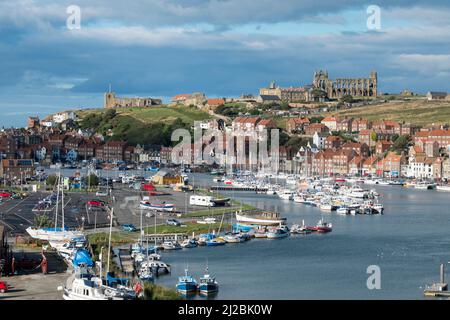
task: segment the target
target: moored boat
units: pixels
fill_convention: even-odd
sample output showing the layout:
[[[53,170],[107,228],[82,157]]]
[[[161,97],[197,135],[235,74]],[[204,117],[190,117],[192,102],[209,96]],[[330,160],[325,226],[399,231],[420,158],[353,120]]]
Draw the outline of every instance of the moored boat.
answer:
[[[180,277],[176,286],[177,291],[183,294],[187,294],[194,293],[197,291],[198,285],[197,287],[197,282],[193,277],[188,274],[188,270],[186,267],[185,271],[185,275]]]
[[[205,295],[209,295],[217,293],[219,289],[219,285],[215,278],[210,275],[208,271],[208,266],[205,270],[205,274],[200,279],[198,286],[198,290],[201,294]]]

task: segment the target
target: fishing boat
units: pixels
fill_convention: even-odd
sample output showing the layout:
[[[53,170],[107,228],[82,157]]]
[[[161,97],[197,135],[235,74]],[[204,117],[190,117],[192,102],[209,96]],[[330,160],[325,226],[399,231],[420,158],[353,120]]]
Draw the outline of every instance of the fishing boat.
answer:
[[[289,230],[287,226],[279,226],[281,227],[273,228],[269,229],[267,233],[267,238],[270,239],[278,239],[288,237],[290,234]]]
[[[198,286],[198,290],[201,294],[205,295],[209,295],[217,293],[219,289],[219,285],[215,278],[210,275],[208,271],[208,267],[206,267],[205,272],[205,274],[200,279]]]
[[[254,224],[259,225],[274,225],[285,224],[286,220],[286,218],[282,218],[279,213],[271,212],[261,212],[263,213],[252,215],[245,215],[236,213],[236,219],[238,223]]]
[[[164,203],[160,204],[155,204],[148,201],[140,201],[139,209],[161,211],[167,212],[171,212],[175,210],[175,208],[174,204],[168,204]]]
[[[198,287],[196,281],[193,277],[188,274],[188,270],[186,267],[185,271],[185,275],[180,277],[176,286],[177,291],[183,294],[195,293],[196,292]]]
[[[332,224],[330,223],[324,222],[323,219],[320,219],[316,225],[316,226],[311,227],[307,227],[312,231],[318,232],[320,233],[324,233],[331,232],[332,230]]]

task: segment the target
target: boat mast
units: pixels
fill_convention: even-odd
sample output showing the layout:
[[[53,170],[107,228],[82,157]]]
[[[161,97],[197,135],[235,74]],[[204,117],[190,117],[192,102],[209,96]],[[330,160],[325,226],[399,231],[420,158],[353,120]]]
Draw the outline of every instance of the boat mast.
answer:
[[[56,183],[57,196],[55,210],[55,225],[54,227],[56,232],[58,218],[58,214],[59,196],[59,189],[60,177],[60,173],[58,173],[58,177]]]
[[[64,184],[63,180],[65,179],[62,179],[61,184],[62,188],[61,189],[61,200],[62,198],[61,204],[62,220],[62,230],[64,231],[65,226],[64,223]]]
[[[110,258],[111,248],[111,244],[112,228],[113,216],[113,212],[114,208],[112,208],[110,212],[110,223],[109,234],[108,249],[108,253],[107,270],[107,275],[109,272]]]

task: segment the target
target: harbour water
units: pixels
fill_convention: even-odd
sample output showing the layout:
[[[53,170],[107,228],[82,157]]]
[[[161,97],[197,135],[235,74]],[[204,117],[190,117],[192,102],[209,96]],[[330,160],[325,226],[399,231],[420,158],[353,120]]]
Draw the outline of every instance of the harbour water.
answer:
[[[315,224],[321,216],[333,224],[333,232],[326,234],[295,235],[281,240],[256,239],[242,244],[230,244],[220,247],[203,247],[163,253],[163,260],[173,266],[172,275],[160,278],[155,282],[171,287],[175,286],[178,276],[182,274],[187,264],[191,274],[200,278],[207,260],[211,274],[215,275],[220,284],[219,299],[422,299],[424,286],[437,280],[439,264],[450,261],[450,219],[449,194],[444,192],[407,189],[397,186],[377,186],[377,190],[385,207],[385,215],[340,216],[333,213],[321,213],[319,209],[280,199],[276,196],[261,195],[250,192],[234,192],[233,197],[262,209],[277,211],[287,217],[289,224],[303,220],[309,225]],[[381,270],[381,289],[367,289],[367,267],[377,265]]]
[[[172,275],[159,277],[155,282],[173,288],[179,276],[183,275],[185,267],[189,266],[189,272],[198,279],[203,273],[207,262],[211,273],[220,282],[220,290],[216,299],[422,299],[424,286],[438,280],[439,264],[450,261],[450,193],[437,191],[409,189],[398,186],[369,186],[365,188],[376,188],[385,209],[385,215],[373,215],[341,216],[334,213],[325,213],[316,208],[270,196],[248,192],[220,192],[261,209],[279,212],[288,219],[288,224],[299,223],[304,220],[307,225],[314,225],[322,217],[333,224],[333,232],[324,234],[293,235],[287,238],[278,240],[256,239],[240,244],[229,244],[218,247],[203,247],[166,252],[162,252],[162,260],[172,265]],[[367,286],[367,268],[373,264],[381,268],[381,289],[369,290]],[[190,175],[191,184],[206,187],[212,185],[212,176],[205,174]],[[120,172],[102,171],[101,176],[117,176]],[[72,174],[67,170],[61,170],[65,175]]]

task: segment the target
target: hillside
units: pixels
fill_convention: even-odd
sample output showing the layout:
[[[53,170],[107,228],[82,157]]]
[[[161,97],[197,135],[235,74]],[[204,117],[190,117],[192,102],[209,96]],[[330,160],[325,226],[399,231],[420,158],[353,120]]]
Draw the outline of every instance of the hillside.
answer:
[[[119,117],[129,117],[146,124],[159,122],[172,123],[177,119],[179,119],[185,123],[192,124],[196,121],[199,121],[211,118],[209,114],[196,108],[184,107],[155,106],[150,108],[146,107],[138,108],[139,107],[131,108],[120,108],[114,109]],[[90,114],[100,114],[108,109],[101,108],[99,109],[93,109],[77,110],[76,113],[81,120]]]
[[[352,109],[340,110],[336,113],[343,117],[345,116],[357,118],[366,118],[370,120],[378,120],[382,119],[391,120],[402,122],[403,121],[421,125],[432,124],[430,123],[441,124],[450,123],[450,101],[428,101],[424,99],[416,99],[414,100],[390,102],[376,105],[365,106]],[[336,111],[332,113],[328,113],[327,115],[335,115]]]
[[[211,118],[209,114],[196,108],[184,107],[176,107],[159,106],[155,107],[104,109],[88,109],[75,111],[79,119],[80,128],[93,129],[97,132],[109,137],[114,140],[123,140],[133,144],[154,144],[171,145],[171,135],[174,130],[178,128],[190,129],[195,121],[199,121]]]

